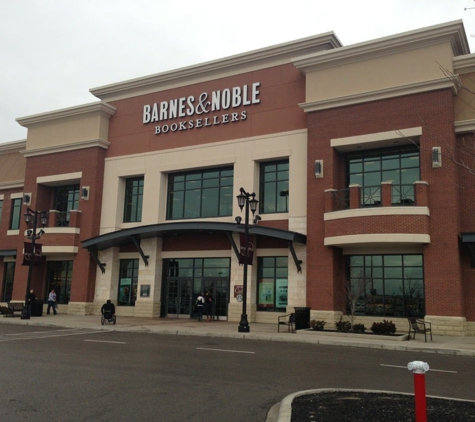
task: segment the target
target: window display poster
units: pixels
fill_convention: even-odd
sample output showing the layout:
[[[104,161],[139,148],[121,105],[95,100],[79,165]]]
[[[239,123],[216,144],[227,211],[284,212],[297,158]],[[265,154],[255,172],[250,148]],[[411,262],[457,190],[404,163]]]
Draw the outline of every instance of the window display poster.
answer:
[[[284,308],[287,306],[288,300],[288,280],[286,279],[276,279],[276,307],[279,308]]]
[[[272,279],[262,279],[259,283],[259,308],[274,308],[274,283]]]

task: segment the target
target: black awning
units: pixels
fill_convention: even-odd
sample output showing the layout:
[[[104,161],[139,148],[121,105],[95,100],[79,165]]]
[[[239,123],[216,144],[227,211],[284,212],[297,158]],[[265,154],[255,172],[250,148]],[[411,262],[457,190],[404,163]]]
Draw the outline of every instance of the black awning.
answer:
[[[86,240],[82,242],[82,246],[90,252],[103,272],[105,271],[104,264],[99,262],[96,252],[113,247],[119,247],[131,244],[134,244],[137,250],[140,254],[146,265],[148,265],[148,256],[145,256],[140,246],[140,240],[156,237],[162,237],[177,235],[185,233],[197,233],[205,235],[207,234],[222,233],[228,237],[235,252],[237,253],[237,248],[232,237],[232,233],[244,233],[244,225],[235,223],[213,222],[170,222],[160,224],[148,225],[116,231],[92,238]],[[301,261],[297,260],[293,247],[293,243],[306,244],[306,235],[290,231],[255,225],[249,226],[249,235],[258,237],[262,236],[286,241],[291,252],[297,268],[300,273],[301,270],[300,265]]]

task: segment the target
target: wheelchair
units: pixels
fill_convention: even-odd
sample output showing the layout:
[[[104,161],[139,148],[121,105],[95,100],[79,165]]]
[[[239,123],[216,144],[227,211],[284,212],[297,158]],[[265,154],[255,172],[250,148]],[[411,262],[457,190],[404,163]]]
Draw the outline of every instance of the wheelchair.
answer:
[[[116,324],[116,316],[114,313],[113,315],[111,311],[104,311],[104,312],[101,317],[101,323],[102,325],[109,324]]]

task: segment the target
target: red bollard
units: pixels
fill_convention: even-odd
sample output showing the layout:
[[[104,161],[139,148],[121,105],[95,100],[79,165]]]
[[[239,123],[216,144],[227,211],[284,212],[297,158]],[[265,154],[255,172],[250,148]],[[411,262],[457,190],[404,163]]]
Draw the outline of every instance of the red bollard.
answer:
[[[429,370],[429,366],[426,362],[418,361],[414,361],[407,365],[408,369],[414,373],[414,381],[415,403],[415,410],[416,422],[427,422],[427,412],[425,380],[425,373]]]

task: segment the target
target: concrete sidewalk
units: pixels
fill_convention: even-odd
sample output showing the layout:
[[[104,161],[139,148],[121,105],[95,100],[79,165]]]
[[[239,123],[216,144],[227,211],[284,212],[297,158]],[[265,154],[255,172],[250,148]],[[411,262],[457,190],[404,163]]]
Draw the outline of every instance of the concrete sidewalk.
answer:
[[[85,328],[89,329],[144,332],[173,335],[186,335],[235,338],[272,341],[296,342],[327,345],[385,349],[389,350],[412,351],[471,356],[475,356],[475,337],[433,336],[433,341],[424,342],[423,334],[418,334],[416,340],[409,341],[388,339],[384,337],[299,330],[295,334],[287,332],[285,327],[278,333],[276,324],[250,323],[250,333],[238,333],[238,322],[217,321],[207,322],[188,319],[166,318],[145,318],[123,317],[117,316],[117,325],[107,324],[102,327],[99,316],[90,316],[70,315],[58,313],[57,315],[44,315],[40,317],[32,317],[28,320],[23,320],[18,316],[12,317],[0,317],[0,323],[42,326],[54,326],[72,328]]]

